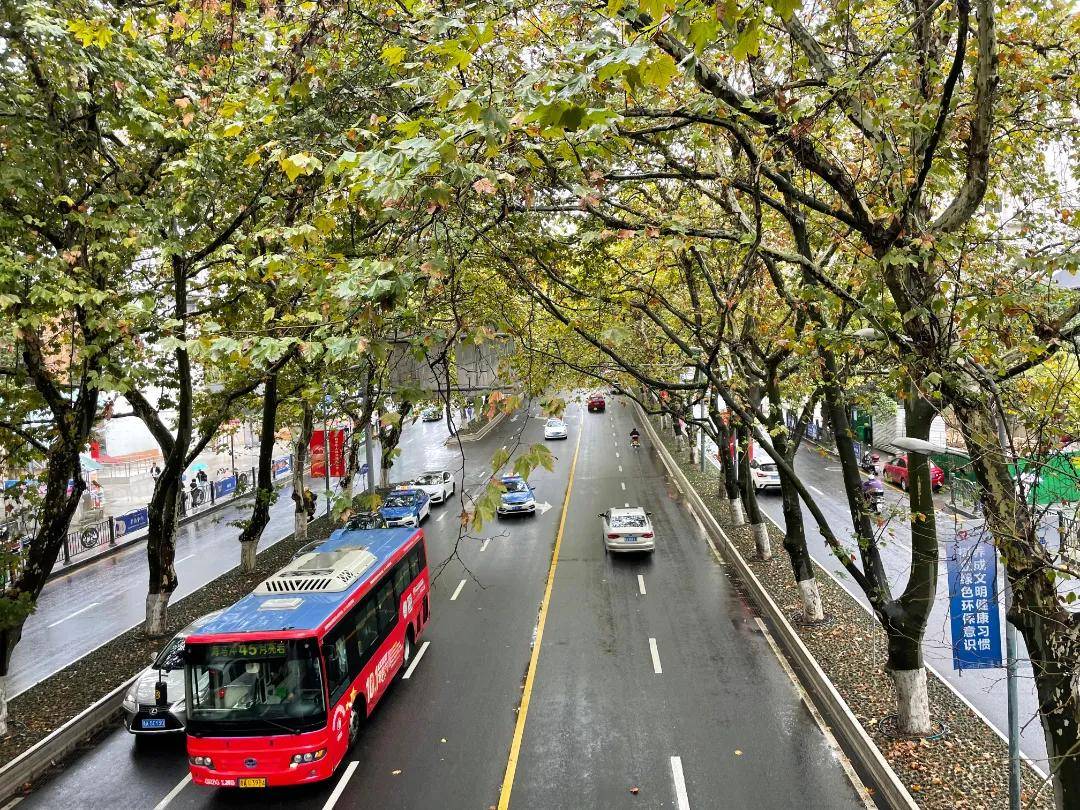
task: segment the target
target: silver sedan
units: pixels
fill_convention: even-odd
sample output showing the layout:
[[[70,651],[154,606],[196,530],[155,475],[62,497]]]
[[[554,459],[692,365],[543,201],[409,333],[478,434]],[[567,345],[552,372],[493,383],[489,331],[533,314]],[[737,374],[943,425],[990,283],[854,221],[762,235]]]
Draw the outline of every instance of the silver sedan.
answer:
[[[650,519],[651,514],[640,507],[629,507],[625,508],[612,508],[599,515],[602,521],[602,532],[606,552],[653,552],[655,548],[654,532]]]

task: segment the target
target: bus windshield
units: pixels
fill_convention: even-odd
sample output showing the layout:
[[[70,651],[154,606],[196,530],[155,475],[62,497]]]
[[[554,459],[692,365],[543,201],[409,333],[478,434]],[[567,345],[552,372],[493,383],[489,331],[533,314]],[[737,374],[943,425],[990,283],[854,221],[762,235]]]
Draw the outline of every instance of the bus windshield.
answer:
[[[187,694],[188,732],[197,736],[258,735],[310,731],[326,724],[323,683],[317,644],[313,638],[297,641],[268,641],[192,644],[187,647]]]

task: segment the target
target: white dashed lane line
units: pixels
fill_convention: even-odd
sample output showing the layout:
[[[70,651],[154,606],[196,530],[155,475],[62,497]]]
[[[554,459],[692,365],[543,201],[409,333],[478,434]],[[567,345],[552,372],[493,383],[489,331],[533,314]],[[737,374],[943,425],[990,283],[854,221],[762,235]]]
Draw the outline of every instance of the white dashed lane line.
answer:
[[[462,579],[454,591],[449,601],[456,601],[465,584],[466,584],[466,579]]]
[[[192,778],[189,772],[157,805],[155,805],[154,810],[164,810],[191,781]]]
[[[487,537],[488,538],[485,538],[483,542],[480,550],[485,551],[489,543],[491,538]]]
[[[650,652],[653,666],[654,674],[662,674],[662,668],[658,652],[657,644],[655,638],[650,637],[648,641],[649,641]]]
[[[646,589],[644,579],[642,574],[638,574],[637,576],[639,591],[640,595],[646,595]]]
[[[410,679],[413,673],[430,644],[430,641],[424,641],[415,654],[412,661],[402,676],[402,680]]]
[[[690,807],[687,792],[681,759],[681,757],[676,756],[672,756],[670,760],[673,779],[676,795],[676,803],[678,810],[689,810]]]
[[[70,614],[59,620],[48,625],[47,628],[50,629],[95,607],[101,604],[100,602],[94,602]]]
[[[323,810],[332,810],[345,789],[348,783],[359,764],[359,761],[351,761],[339,780],[333,791],[323,806]]]

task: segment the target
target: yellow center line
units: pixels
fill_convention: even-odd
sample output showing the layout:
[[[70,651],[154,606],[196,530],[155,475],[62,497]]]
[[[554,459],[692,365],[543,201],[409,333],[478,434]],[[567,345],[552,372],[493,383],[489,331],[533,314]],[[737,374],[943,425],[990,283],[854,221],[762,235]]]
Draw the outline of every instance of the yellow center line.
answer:
[[[520,706],[516,722],[497,810],[508,810],[520,752],[526,720],[531,698],[553,585],[554,578],[557,567],[578,457],[582,432],[579,428],[574,454],[571,464],[566,492],[545,589],[540,608],[537,625],[535,643],[533,647],[527,672]]]

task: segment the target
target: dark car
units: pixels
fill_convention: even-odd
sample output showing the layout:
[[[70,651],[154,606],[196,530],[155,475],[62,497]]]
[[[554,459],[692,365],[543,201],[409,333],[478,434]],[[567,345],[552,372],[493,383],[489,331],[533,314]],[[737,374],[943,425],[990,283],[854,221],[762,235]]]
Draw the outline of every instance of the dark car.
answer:
[[[908,457],[905,455],[894,458],[884,465],[882,476],[886,482],[896,484],[906,491],[908,487]],[[942,469],[932,462],[928,462],[930,466],[931,483],[933,491],[937,491],[944,485],[944,473]]]
[[[587,410],[590,412],[604,412],[606,409],[606,402],[605,397],[601,394],[597,393],[589,396],[587,403]]]
[[[379,512],[371,511],[363,511],[355,514],[345,523],[345,528],[352,531],[361,530],[383,529],[388,527],[385,520]]]

